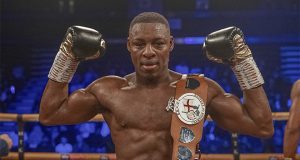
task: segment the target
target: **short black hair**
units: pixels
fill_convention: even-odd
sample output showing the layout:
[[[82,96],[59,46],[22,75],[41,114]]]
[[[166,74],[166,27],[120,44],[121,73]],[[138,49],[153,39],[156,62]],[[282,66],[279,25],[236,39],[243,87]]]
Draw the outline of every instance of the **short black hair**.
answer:
[[[165,25],[168,29],[169,31],[170,29],[169,24],[166,18],[162,15],[158,13],[154,12],[143,12],[134,17],[130,24],[129,31],[130,32],[133,26],[138,23],[160,23]]]

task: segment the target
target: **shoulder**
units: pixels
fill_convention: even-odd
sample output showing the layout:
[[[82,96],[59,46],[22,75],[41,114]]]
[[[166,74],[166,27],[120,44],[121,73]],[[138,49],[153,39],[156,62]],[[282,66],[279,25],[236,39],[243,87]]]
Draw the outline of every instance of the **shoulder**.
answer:
[[[132,82],[135,81],[136,73],[134,72],[129,74],[125,76],[124,75],[124,79],[128,82]]]
[[[295,82],[294,83],[292,87],[291,94],[291,98],[293,99],[297,97],[300,98],[300,79]]]
[[[174,71],[173,70],[169,70],[169,72],[172,78],[172,81],[180,80],[182,78],[182,74]]]
[[[208,87],[208,92],[211,92],[216,94],[221,93],[225,93],[224,89],[215,81],[207,77],[204,78],[207,83]]]
[[[87,90],[93,91],[106,90],[110,90],[119,89],[123,87],[128,85],[128,83],[127,79],[117,76],[106,76],[97,79],[90,84],[87,88]]]
[[[300,89],[300,79],[298,79],[295,83],[294,81],[293,88],[295,88]]]

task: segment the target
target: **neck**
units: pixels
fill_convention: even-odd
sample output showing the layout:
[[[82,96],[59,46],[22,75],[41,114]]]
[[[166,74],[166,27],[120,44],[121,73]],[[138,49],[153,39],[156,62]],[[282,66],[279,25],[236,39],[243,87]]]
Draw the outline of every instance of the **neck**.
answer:
[[[141,76],[137,74],[135,78],[136,79],[135,83],[137,87],[138,86],[149,88],[157,87],[158,86],[167,84],[168,86],[171,83],[172,79],[171,74],[170,76],[170,72],[171,71],[167,70],[165,72],[157,76],[152,76],[154,77],[148,76],[150,77]]]

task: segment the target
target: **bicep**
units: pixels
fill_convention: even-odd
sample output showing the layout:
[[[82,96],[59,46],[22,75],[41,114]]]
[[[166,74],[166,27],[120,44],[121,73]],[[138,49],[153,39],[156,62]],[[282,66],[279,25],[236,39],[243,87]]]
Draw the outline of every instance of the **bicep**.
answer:
[[[209,114],[212,118],[217,124],[220,127],[226,130],[233,132],[237,132],[242,133],[248,129],[254,126],[253,122],[251,122],[251,119],[247,116],[245,116],[246,113],[239,100],[234,96],[230,94],[225,94],[221,95],[220,95],[212,100],[208,107],[209,109]]]
[[[95,95],[85,89],[81,89],[72,93],[63,103],[61,107],[56,111],[52,117],[55,118],[55,121],[60,123],[67,124],[73,124],[87,121],[92,118],[98,113],[97,111],[98,101]]]

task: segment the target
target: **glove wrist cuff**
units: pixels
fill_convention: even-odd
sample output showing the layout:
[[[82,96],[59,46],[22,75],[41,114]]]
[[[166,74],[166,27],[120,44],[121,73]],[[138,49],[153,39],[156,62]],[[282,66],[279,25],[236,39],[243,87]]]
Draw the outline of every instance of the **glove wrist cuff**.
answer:
[[[232,66],[232,69],[236,76],[240,86],[242,90],[255,88],[263,84],[264,84],[264,80],[253,58],[254,57],[249,57],[234,66]]]
[[[61,82],[68,83],[72,80],[74,74],[79,64],[79,61],[76,60],[65,53],[61,50],[60,49],[56,56],[52,66],[48,75],[48,78],[57,82]]]
[[[7,156],[9,153],[9,146],[7,142],[3,139],[0,139],[1,148],[2,146],[3,148],[2,147],[0,151],[0,155],[3,156]]]

